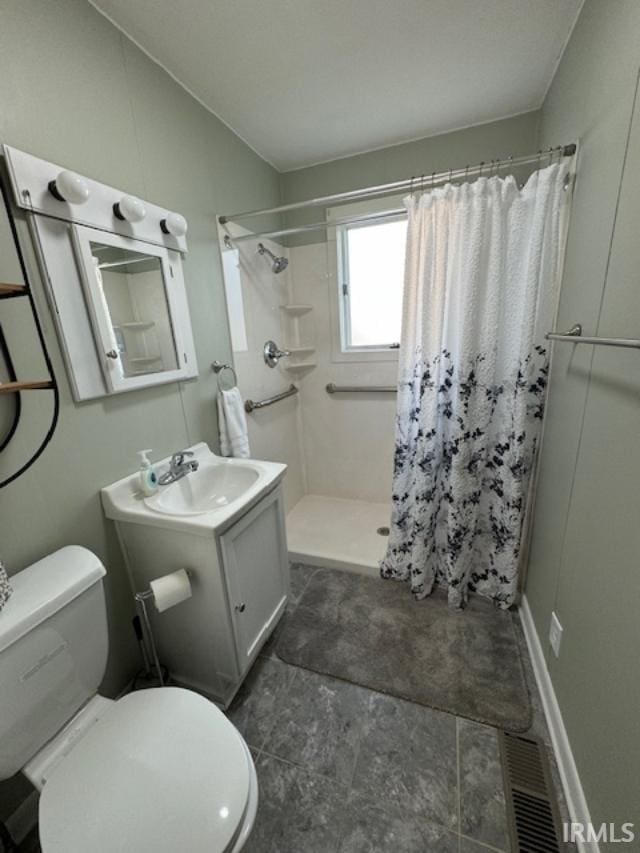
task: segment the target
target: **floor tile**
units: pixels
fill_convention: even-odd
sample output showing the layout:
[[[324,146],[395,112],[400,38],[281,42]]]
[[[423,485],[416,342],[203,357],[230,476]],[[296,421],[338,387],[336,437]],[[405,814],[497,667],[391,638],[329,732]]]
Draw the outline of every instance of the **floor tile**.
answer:
[[[259,792],[258,809],[255,822],[249,839],[244,849],[244,853],[265,853],[268,849],[272,838],[280,824],[287,818],[287,808],[290,788],[296,768],[292,765],[264,755],[256,762],[256,770],[258,778]]]
[[[356,796],[350,799],[342,828],[342,835],[338,850],[342,853],[408,853],[458,853],[458,836],[439,826],[424,822],[412,815],[403,814],[377,805],[373,805]]]
[[[347,791],[328,779],[271,756],[262,755],[257,766],[260,789],[260,800],[255,825],[244,851],[248,853],[331,853],[337,850],[340,830],[343,824],[347,798]]]
[[[510,849],[502,775],[496,729],[467,720],[458,719],[458,735],[460,770],[460,798],[461,832],[475,840],[505,851]]]
[[[495,848],[484,845],[464,836],[460,836],[460,844],[459,853],[495,853]]]
[[[288,687],[297,671],[295,667],[290,666],[280,661],[259,657],[254,665],[240,690],[227,712],[227,716],[239,730],[249,745],[259,750],[267,734],[275,722],[275,706],[281,695]]]
[[[276,711],[277,723],[269,733],[263,745],[266,752],[302,765],[314,772],[331,777],[344,784],[351,782],[357,754],[364,717],[367,711],[370,692],[357,686],[299,668],[295,678],[279,701]]]
[[[457,821],[457,778],[455,717],[409,702],[371,692],[352,788],[371,802],[384,807],[393,807],[449,829],[455,829]]]

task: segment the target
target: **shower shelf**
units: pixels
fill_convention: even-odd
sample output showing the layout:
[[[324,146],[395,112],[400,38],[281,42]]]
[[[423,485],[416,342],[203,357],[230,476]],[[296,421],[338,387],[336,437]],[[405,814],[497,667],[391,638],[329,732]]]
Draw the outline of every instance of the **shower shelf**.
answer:
[[[299,362],[297,363],[287,364],[285,369],[293,373],[300,373],[314,368],[318,365],[314,362]]]
[[[285,347],[292,357],[307,355],[315,352],[315,347],[311,346],[304,346],[289,346]]]
[[[313,310],[313,306],[309,304],[290,304],[280,306],[280,309],[287,314],[293,317],[298,317],[303,315]]]

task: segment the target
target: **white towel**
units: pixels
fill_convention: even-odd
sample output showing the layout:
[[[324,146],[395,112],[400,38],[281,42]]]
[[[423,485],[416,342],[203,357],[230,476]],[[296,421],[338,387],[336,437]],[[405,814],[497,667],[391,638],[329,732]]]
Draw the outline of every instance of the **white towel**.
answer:
[[[250,454],[247,425],[243,403],[240,393],[236,386],[228,390],[223,390],[218,392],[217,402],[221,455],[242,458],[248,458]]]

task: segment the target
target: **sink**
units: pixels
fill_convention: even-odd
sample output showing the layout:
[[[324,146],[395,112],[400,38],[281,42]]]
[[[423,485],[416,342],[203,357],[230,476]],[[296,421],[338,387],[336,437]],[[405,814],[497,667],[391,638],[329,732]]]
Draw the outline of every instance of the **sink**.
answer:
[[[189,447],[199,468],[175,482],[161,487],[152,497],[145,497],[140,490],[138,474],[135,470],[128,476],[100,489],[105,516],[114,521],[146,525],[209,537],[221,533],[242,516],[264,496],[274,489],[285,475],[286,465],[265,460],[226,458],[214,454],[204,442]],[[163,460],[152,462],[159,476],[169,469],[170,456]]]
[[[179,480],[166,486],[161,486],[156,494],[145,499],[144,503],[153,511],[167,515],[189,516],[202,514],[227,506],[242,497],[259,478],[259,471],[247,464],[233,464],[220,462],[202,464],[197,471],[187,474]]]

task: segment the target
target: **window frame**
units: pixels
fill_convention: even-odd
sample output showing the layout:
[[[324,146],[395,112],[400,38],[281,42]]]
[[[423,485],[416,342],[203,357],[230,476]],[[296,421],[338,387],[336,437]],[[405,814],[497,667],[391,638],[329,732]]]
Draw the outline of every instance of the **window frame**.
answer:
[[[351,344],[351,312],[349,279],[349,258],[348,239],[350,231],[387,223],[407,220],[407,212],[390,213],[386,216],[376,217],[375,221],[365,221],[341,224],[336,226],[336,265],[338,337],[340,360],[364,360],[397,361],[400,341],[389,344],[357,345]]]

